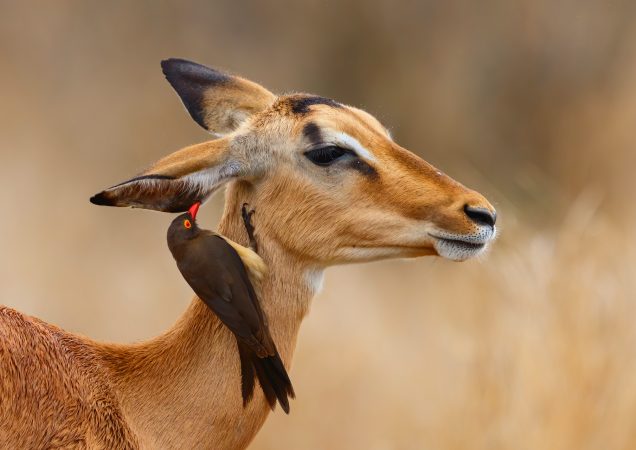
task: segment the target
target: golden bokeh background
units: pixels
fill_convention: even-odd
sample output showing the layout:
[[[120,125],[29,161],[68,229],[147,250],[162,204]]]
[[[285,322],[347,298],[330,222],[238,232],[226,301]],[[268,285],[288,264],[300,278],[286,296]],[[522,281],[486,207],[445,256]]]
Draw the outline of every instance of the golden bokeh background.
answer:
[[[153,212],[98,208],[88,202],[89,195],[134,174],[166,153],[209,138],[187,115],[161,73],[158,62],[165,57],[182,57],[244,75],[277,92],[307,91],[367,109],[390,128],[396,141],[489,198],[500,213],[501,237],[486,258],[459,264],[432,258],[331,268],[303,326],[291,374],[298,394],[290,416],[274,413],[252,445],[253,449],[583,449],[636,449],[636,255],[634,189],[636,162],[636,3],[632,1],[390,1],[376,0],[318,1],[92,1],[0,2],[0,302],[73,331],[100,339],[127,342],[152,337],[171,325],[190,301],[191,292],[178,273],[165,244],[165,230],[172,217]],[[212,228],[221,214],[222,196],[217,194],[202,212],[202,222]]]

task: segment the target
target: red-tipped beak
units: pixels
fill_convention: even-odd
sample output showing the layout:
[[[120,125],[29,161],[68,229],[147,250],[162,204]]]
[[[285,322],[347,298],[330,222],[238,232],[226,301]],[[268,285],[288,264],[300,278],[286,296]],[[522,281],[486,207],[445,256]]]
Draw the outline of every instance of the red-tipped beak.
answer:
[[[199,202],[197,202],[190,207],[188,211],[192,218],[193,219],[195,220],[200,206],[202,204]]]

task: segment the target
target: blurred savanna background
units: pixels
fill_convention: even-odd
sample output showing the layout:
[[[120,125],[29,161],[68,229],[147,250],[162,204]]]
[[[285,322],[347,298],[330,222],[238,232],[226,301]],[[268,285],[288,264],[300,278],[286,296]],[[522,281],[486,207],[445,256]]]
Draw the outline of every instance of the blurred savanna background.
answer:
[[[165,230],[172,217],[147,211],[98,208],[88,202],[89,195],[133,175],[166,153],[210,138],[189,117],[159,71],[161,58],[182,57],[240,74],[278,92],[307,91],[367,109],[389,128],[397,142],[489,198],[499,211],[500,237],[488,255],[477,261],[454,263],[434,258],[331,268],[302,329],[291,375],[298,395],[289,417],[279,412],[272,415],[253,444],[253,449],[636,449],[636,251],[634,193],[636,161],[636,3],[632,1],[392,1],[374,0],[318,1],[99,1],[0,2],[0,302],[96,339],[124,342],[146,339],[171,326],[193,296],[177,271],[165,244]],[[210,228],[219,220],[224,198],[218,193],[202,212],[201,222]]]

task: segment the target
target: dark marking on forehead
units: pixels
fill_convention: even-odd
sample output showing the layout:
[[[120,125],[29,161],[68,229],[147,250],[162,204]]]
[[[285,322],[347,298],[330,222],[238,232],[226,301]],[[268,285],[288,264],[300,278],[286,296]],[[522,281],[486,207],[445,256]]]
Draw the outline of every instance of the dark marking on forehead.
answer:
[[[302,115],[306,114],[310,111],[309,108],[314,105],[326,105],[335,108],[342,108],[342,105],[334,100],[328,98],[317,96],[300,96],[298,97],[292,97],[288,99],[291,109],[292,113]]]
[[[308,141],[313,144],[317,144],[322,142],[322,137],[320,128],[313,122],[308,122],[303,128],[303,134]]]

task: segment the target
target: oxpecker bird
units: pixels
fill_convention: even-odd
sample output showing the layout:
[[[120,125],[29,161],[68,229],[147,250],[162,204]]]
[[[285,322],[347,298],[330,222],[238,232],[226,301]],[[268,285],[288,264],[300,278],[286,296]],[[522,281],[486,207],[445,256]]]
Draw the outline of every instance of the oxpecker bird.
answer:
[[[243,406],[248,403],[253,394],[256,376],[259,381],[269,405],[273,409],[277,399],[285,413],[289,413],[289,397],[294,398],[295,394],[288,375],[269,331],[266,316],[259,303],[250,275],[260,277],[266,270],[266,265],[254,250],[244,247],[217,233],[199,228],[196,222],[196,217],[200,203],[195,203],[187,212],[180,215],[171,223],[167,235],[168,246],[182,275],[196,294],[219,318],[236,337],[241,366]],[[243,218],[252,246],[255,250],[254,229],[251,220],[254,211],[248,212],[243,205]]]

